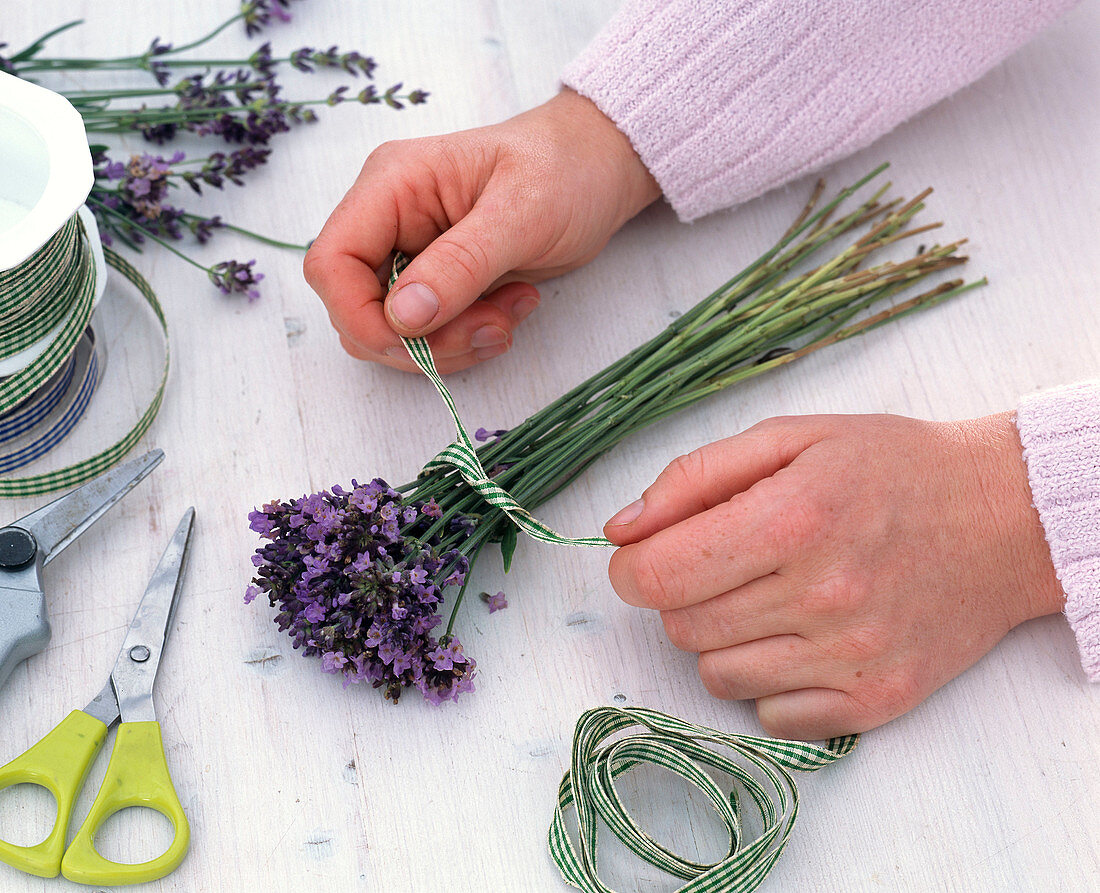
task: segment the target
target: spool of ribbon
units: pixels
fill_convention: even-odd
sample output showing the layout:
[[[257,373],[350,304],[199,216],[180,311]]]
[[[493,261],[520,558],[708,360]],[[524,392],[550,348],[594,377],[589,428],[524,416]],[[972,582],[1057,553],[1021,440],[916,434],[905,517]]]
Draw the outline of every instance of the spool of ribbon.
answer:
[[[46,384],[14,410],[0,418],[0,474],[18,469],[49,451],[69,433],[82,416],[94,392],[106,360],[106,350],[90,325],[85,331],[72,355]]]
[[[562,781],[548,839],[550,853],[566,882],[588,893],[614,893],[599,878],[597,871],[598,818],[632,853],[666,872],[687,881],[676,893],[749,893],[763,882],[787,845],[798,812],[799,795],[792,771],[814,772],[851,752],[858,744],[858,734],[834,738],[823,745],[724,733],[645,708],[601,707],[584,712],[576,724],[570,769]],[[706,796],[729,831],[727,854],[712,864],[699,863],[676,854],[644,832],[630,816],[614,787],[614,780],[644,762],[665,768],[696,787]],[[754,839],[746,840],[744,810],[751,807],[759,818],[760,831]],[[566,815],[572,807],[577,813],[579,853],[566,830]],[[729,794],[724,793],[707,769],[726,776],[733,782]],[[640,727],[640,732],[613,738],[631,727]]]
[[[93,330],[85,335],[91,311],[90,297],[95,287],[95,266],[87,262],[91,249],[85,240],[69,241],[61,232],[40,250],[66,255],[55,258],[62,264],[75,264],[84,273],[71,281],[71,291],[48,291],[54,302],[72,301],[75,309],[64,319],[59,332],[35,360],[18,373],[0,380],[0,427],[9,423],[18,427],[20,417],[38,412],[41,408],[29,399],[44,384],[49,389],[49,380],[71,362],[79,366],[80,353],[77,343],[84,335],[95,345]],[[22,478],[0,477],[0,498],[37,495],[75,486],[96,476],[122,459],[150,427],[161,405],[170,364],[167,326],[163,311],[149,283],[126,261],[110,249],[104,249],[105,263],[117,271],[139,291],[156,317],[164,336],[164,356],[159,383],[151,400],[135,424],[114,444],[88,458],[56,470]],[[91,394],[86,381],[74,400],[76,419],[72,412],[56,421],[53,429],[41,429],[29,450],[25,443],[20,456],[28,462],[51,448],[71,429],[83,408],[78,405],[82,398],[85,407]],[[0,301],[18,294],[42,294],[18,268],[0,273]],[[97,379],[102,367],[98,361],[89,360],[89,368]],[[0,472],[26,463],[4,465],[0,458]],[[0,350],[5,342],[6,333],[0,337]],[[86,256],[81,260],[74,258],[72,254]]]
[[[169,362],[164,315],[149,284],[120,256],[102,248],[93,215],[82,204],[93,183],[92,165],[81,117],[62,96],[0,72],[0,161],[6,172],[0,187],[0,475],[18,468],[45,454],[70,432],[86,410],[103,372],[106,353],[91,324],[93,310],[105,287],[108,265],[137,287],[155,313],[165,335],[165,356],[161,379],[151,403],[133,427],[118,442],[90,458],[57,470],[23,478],[0,477],[0,496],[35,495],[73,486],[98,474],[123,457],[149,427],[161,403]]]
[[[100,362],[83,362],[75,396],[71,391],[71,373],[76,370],[76,346],[88,330],[96,297],[101,293],[104,265],[91,249],[92,239],[98,240],[93,217],[86,210],[74,215],[26,261],[0,273],[0,374],[7,373],[0,382],[0,473],[12,471],[40,456],[59,442],[76,424],[90,399],[102,370]],[[68,402],[64,412],[55,413],[58,402]],[[66,394],[80,399],[62,401]],[[19,443],[7,443],[19,434]]]

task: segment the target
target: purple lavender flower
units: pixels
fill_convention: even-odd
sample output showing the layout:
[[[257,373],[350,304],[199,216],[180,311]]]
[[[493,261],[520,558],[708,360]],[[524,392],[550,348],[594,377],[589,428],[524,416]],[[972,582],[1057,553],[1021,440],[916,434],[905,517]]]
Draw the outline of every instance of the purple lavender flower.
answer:
[[[250,529],[262,536],[268,536],[274,529],[275,523],[267,512],[274,512],[278,510],[277,504],[269,503],[263,507],[263,510],[253,510],[248,516],[250,523]]]
[[[168,160],[159,155],[142,154],[132,156],[126,166],[122,184],[118,188],[119,196],[134,209],[135,215],[150,221],[155,220],[161,215],[163,200],[168,192],[168,176],[172,165],[184,160],[184,153],[176,152]],[[110,166],[112,174],[117,172],[117,167]]]
[[[432,661],[434,670],[449,670],[453,669],[453,661],[449,652],[444,646],[438,645],[434,650],[427,655],[427,659]]]
[[[346,657],[342,653],[331,651],[322,653],[322,668],[324,672],[333,673],[338,673],[348,662]]]
[[[480,442],[487,442],[491,440],[499,440],[503,435],[507,433],[508,429],[500,429],[491,431],[483,427],[479,427],[474,434],[474,439]]]
[[[170,68],[163,61],[158,61],[156,57],[169,53],[172,49],[172,43],[161,43],[160,38],[156,36],[152,41],[144,57],[148,69],[153,75],[159,86],[166,86],[171,78]]]
[[[304,555],[303,562],[305,569],[302,578],[302,583],[307,583],[312,580],[324,575],[329,569],[329,563],[326,559],[317,557],[313,555]]]
[[[394,655],[391,665],[391,669],[393,673],[399,676],[412,669],[414,663],[415,655],[412,653],[398,651]]]
[[[402,82],[392,86],[383,93],[382,97],[382,101],[391,108],[397,110],[402,110],[405,106],[398,100],[398,92],[403,86]]]
[[[250,600],[262,591],[279,611],[274,619],[306,656],[321,656],[324,671],[342,674],[346,684],[368,681],[396,702],[405,688],[415,687],[432,703],[442,703],[472,689],[476,666],[453,637],[436,638],[430,634],[442,622],[439,613],[445,588],[463,583],[470,562],[454,548],[443,548],[438,534],[427,535],[435,520],[428,504],[409,502],[378,478],[362,486],[353,480],[350,491],[337,487],[283,503],[269,503],[249,514],[250,527],[268,541],[257,550],[254,562],[258,570],[246,595]],[[475,520],[452,526],[447,542],[460,542],[475,528]]]
[[[312,55],[314,51],[311,47],[302,47],[291,52],[288,56],[291,66],[300,71],[306,73],[311,73],[315,70],[312,64]]]
[[[245,24],[246,36],[252,37],[260,33],[274,18],[284,23],[289,22],[291,17],[288,11],[290,0],[246,0],[242,5],[240,16]]]
[[[236,294],[245,294],[251,301],[260,298],[260,291],[254,287],[264,278],[263,274],[255,273],[252,269],[255,263],[254,259],[242,264],[234,260],[222,262],[216,265],[208,271],[209,278],[225,295]]]
[[[204,218],[197,216],[189,216],[187,222],[188,227],[196,239],[200,244],[204,244],[209,241],[213,234],[214,230],[224,228],[225,225],[220,216],[216,215],[211,218]]]
[[[337,46],[332,46],[325,50],[319,50],[306,46],[292,51],[289,56],[290,65],[303,73],[313,73],[316,68],[339,68],[353,76],[364,75],[368,78],[372,77],[377,64],[373,59],[355,51],[341,53]]]
[[[97,171],[96,174],[110,180],[118,180],[123,179],[126,175],[126,165],[120,161],[112,161],[107,158],[107,162],[101,171]]]
[[[275,65],[270,42],[265,42],[261,47],[250,56],[248,62],[253,69],[260,74],[264,80],[269,80],[275,77],[274,65]]]
[[[213,156],[205,161],[201,172],[178,167],[185,158],[184,153],[178,151],[168,157],[150,154],[132,155],[127,162],[112,160],[102,151],[97,151],[94,158],[96,184],[91,205],[106,241],[110,243],[114,234],[124,241],[136,245],[144,244],[146,236],[179,240],[188,229],[200,243],[208,241],[214,231],[225,226],[220,217],[206,218],[186,212],[166,202],[173,177],[179,177],[199,192],[196,178],[221,177],[220,171],[225,170],[237,181],[241,171],[263,160],[249,147],[242,156]]]
[[[480,593],[480,598],[487,604],[490,614],[508,607],[507,599],[503,591],[498,591],[494,596],[486,592]]]

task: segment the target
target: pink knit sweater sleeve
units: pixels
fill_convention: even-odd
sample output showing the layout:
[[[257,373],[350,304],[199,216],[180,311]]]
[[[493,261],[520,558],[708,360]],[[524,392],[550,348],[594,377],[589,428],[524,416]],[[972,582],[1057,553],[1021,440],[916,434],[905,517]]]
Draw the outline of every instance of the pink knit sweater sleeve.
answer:
[[[1033,499],[1049,544],[1054,565],[1066,597],[1065,613],[1074,630],[1085,673],[1092,682],[1100,682],[1100,380],[1067,386],[1023,399],[1017,411],[1017,426],[1021,435]]]
[[[608,25],[562,75],[563,82],[592,100],[624,132],[680,217],[685,222],[744,201],[860,149],[921,110],[975,80],[1078,1],[1074,0],[627,0]],[[1023,400],[1016,414],[1033,496],[1067,600],[1065,613],[1074,630],[1087,678],[1100,683],[1100,381],[1067,387]]]
[[[563,82],[592,100],[624,132],[680,217],[687,221],[744,201],[862,148],[906,119],[981,76],[1077,1],[1073,0],[627,0],[612,20],[563,74]]]

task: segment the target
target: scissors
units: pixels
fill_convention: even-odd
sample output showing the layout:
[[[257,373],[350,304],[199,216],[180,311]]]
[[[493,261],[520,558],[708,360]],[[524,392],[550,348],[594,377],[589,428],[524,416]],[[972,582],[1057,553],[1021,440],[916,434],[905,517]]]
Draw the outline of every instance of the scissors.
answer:
[[[82,710],[74,710],[35,745],[0,769],[0,790],[23,782],[44,787],[56,798],[57,814],[51,833],[36,846],[19,846],[0,840],[0,860],[30,874],[54,878],[59,872],[73,882],[92,885],[136,884],[158,879],[174,871],[186,854],[190,839],[190,827],[169,775],[160,728],[154,712],[152,692],[165,641],[172,624],[194,517],[193,507],[185,513],[156,568],[124,640],[119,656],[104,689]],[[152,807],[172,822],[175,836],[165,853],[155,859],[137,864],[118,863],[105,859],[94,847],[95,833],[110,816],[130,806]],[[66,850],[65,842],[74,802],[111,725],[121,720],[103,783],[88,814]]]
[[[0,528],[0,687],[20,662],[46,648],[51,634],[41,576],[42,568],[105,513],[161,462],[164,456],[162,451],[154,450],[95,479],[5,527]]]

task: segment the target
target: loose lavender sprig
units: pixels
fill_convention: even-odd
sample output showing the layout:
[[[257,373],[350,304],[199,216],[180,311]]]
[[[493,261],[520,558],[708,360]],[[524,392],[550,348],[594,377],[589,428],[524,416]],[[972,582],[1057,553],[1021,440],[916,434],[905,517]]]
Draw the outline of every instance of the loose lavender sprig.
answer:
[[[786,364],[823,347],[854,336],[982,284],[951,280],[867,317],[863,312],[933,274],[963,263],[958,242],[921,249],[913,258],[869,262],[881,249],[939,226],[911,224],[930,189],[908,202],[882,200],[889,183],[853,210],[841,213],[844,202],[885,168],[885,164],[815,212],[821,186],[788,232],[773,248],[650,340],[509,431],[478,431],[479,439],[492,440],[477,451],[483,467],[528,510],[535,510],[626,436],[728,386]],[[450,642],[470,572],[485,545],[500,542],[507,570],[516,541],[516,527],[503,511],[484,502],[454,469],[435,468],[402,487],[386,491],[391,514],[401,517],[406,506],[437,505],[439,516],[425,528],[402,528],[402,556],[425,549],[465,559],[461,580],[448,577],[450,570],[435,572],[431,615],[438,614],[446,588],[460,583],[441,642]],[[273,541],[253,557],[260,573],[252,583],[278,604],[306,578],[305,567],[284,558],[299,542],[275,521],[292,511],[316,524],[331,498],[327,492],[290,503],[272,503],[250,514],[252,529]],[[326,668],[359,682],[357,659],[376,659],[363,631],[390,624],[377,605],[380,589],[357,590],[347,603],[347,585],[337,578],[313,612],[354,611],[354,620],[341,622],[360,632],[344,636]],[[802,274],[793,271],[827,246],[861,227],[867,232],[830,259]],[[376,524],[344,514],[340,522],[343,539],[370,542]],[[390,564],[373,562],[375,580],[384,583]],[[386,677],[387,695],[397,698],[393,685],[407,685],[401,677]],[[278,594],[271,596],[271,577],[281,580]]]
[[[405,104],[418,105],[426,101],[428,94],[420,89],[402,93],[403,84],[398,83],[381,92],[372,84],[352,93],[347,85],[338,86],[325,96],[301,100],[286,100],[274,73],[260,75],[237,69],[191,75],[183,78],[173,88],[117,91],[73,91],[65,95],[80,112],[89,133],[126,133],[138,131],[148,140],[160,145],[185,132],[200,137],[217,137],[230,144],[265,146],[278,134],[288,132],[294,125],[318,121],[314,107],[323,106],[333,107],[350,101],[365,105],[385,104],[400,111]],[[158,106],[124,104],[119,107],[118,100],[135,98],[169,100]]]
[[[371,80],[378,65],[372,58],[356,50],[300,48],[278,57],[267,41],[245,58],[200,58],[191,54],[238,21],[252,37],[275,21],[288,21],[291,0],[245,0],[236,12],[204,36],[178,47],[154,38],[144,53],[107,59],[52,57],[44,54],[49,41],[82,22],[76,21],[55,28],[20,51],[3,55],[6,44],[0,43],[0,69],[32,81],[57,72],[139,71],[151,74],[157,85],[61,90],[79,111],[89,134],[125,134],[133,132],[160,146],[180,136],[218,141],[236,147],[187,161],[180,152],[165,156],[149,154],[131,155],[128,163],[109,158],[109,146],[93,146],[95,181],[89,202],[106,242],[119,241],[139,252],[147,241],[156,242],[203,271],[222,292],[256,298],[262,274],[253,271],[255,262],[226,261],[207,268],[173,245],[189,233],[203,244],[219,231],[233,231],[272,246],[304,251],[307,246],[261,235],[211,216],[188,211],[168,201],[169,190],[184,183],[197,195],[206,187],[221,189],[225,183],[244,185],[246,177],[268,161],[272,139],[298,125],[318,121],[316,107],[338,105],[351,101],[400,109],[425,102],[428,94],[421,89],[405,90],[399,82],[382,91],[371,83],[353,93],[348,85],[338,86],[323,97],[286,99],[278,72],[289,69],[305,74],[328,69]]]
[[[243,21],[248,37],[257,36],[274,18],[285,23],[290,21],[289,0],[245,0],[236,14],[226,19],[204,36],[176,48],[171,43],[162,43],[159,37],[154,38],[143,54],[105,59],[46,57],[40,55],[48,42],[57,36],[82,24],[84,20],[75,20],[54,28],[38,38],[22,50],[0,57],[0,69],[22,76],[36,71],[79,70],[95,69],[104,70],[144,70],[155,76],[158,82],[167,78],[166,69],[174,65],[205,65],[207,60],[181,60],[169,58],[197,48],[208,43],[236,22]],[[0,49],[7,47],[8,43],[0,43]],[[235,62],[214,64],[239,64]]]
[[[304,250],[307,246],[280,241],[225,222],[219,216],[207,217],[189,212],[169,203],[170,190],[184,184],[197,194],[202,194],[204,187],[222,188],[227,183],[242,185],[244,176],[266,161],[269,150],[247,146],[228,154],[216,152],[206,158],[187,160],[183,152],[178,151],[168,158],[153,154],[132,155],[127,163],[110,159],[104,146],[94,146],[93,151],[94,180],[89,200],[104,243],[110,245],[117,239],[134,248],[139,248],[149,239],[162,243],[166,240],[181,240],[188,231],[201,244],[207,243],[216,231],[231,230],[276,247]]]

